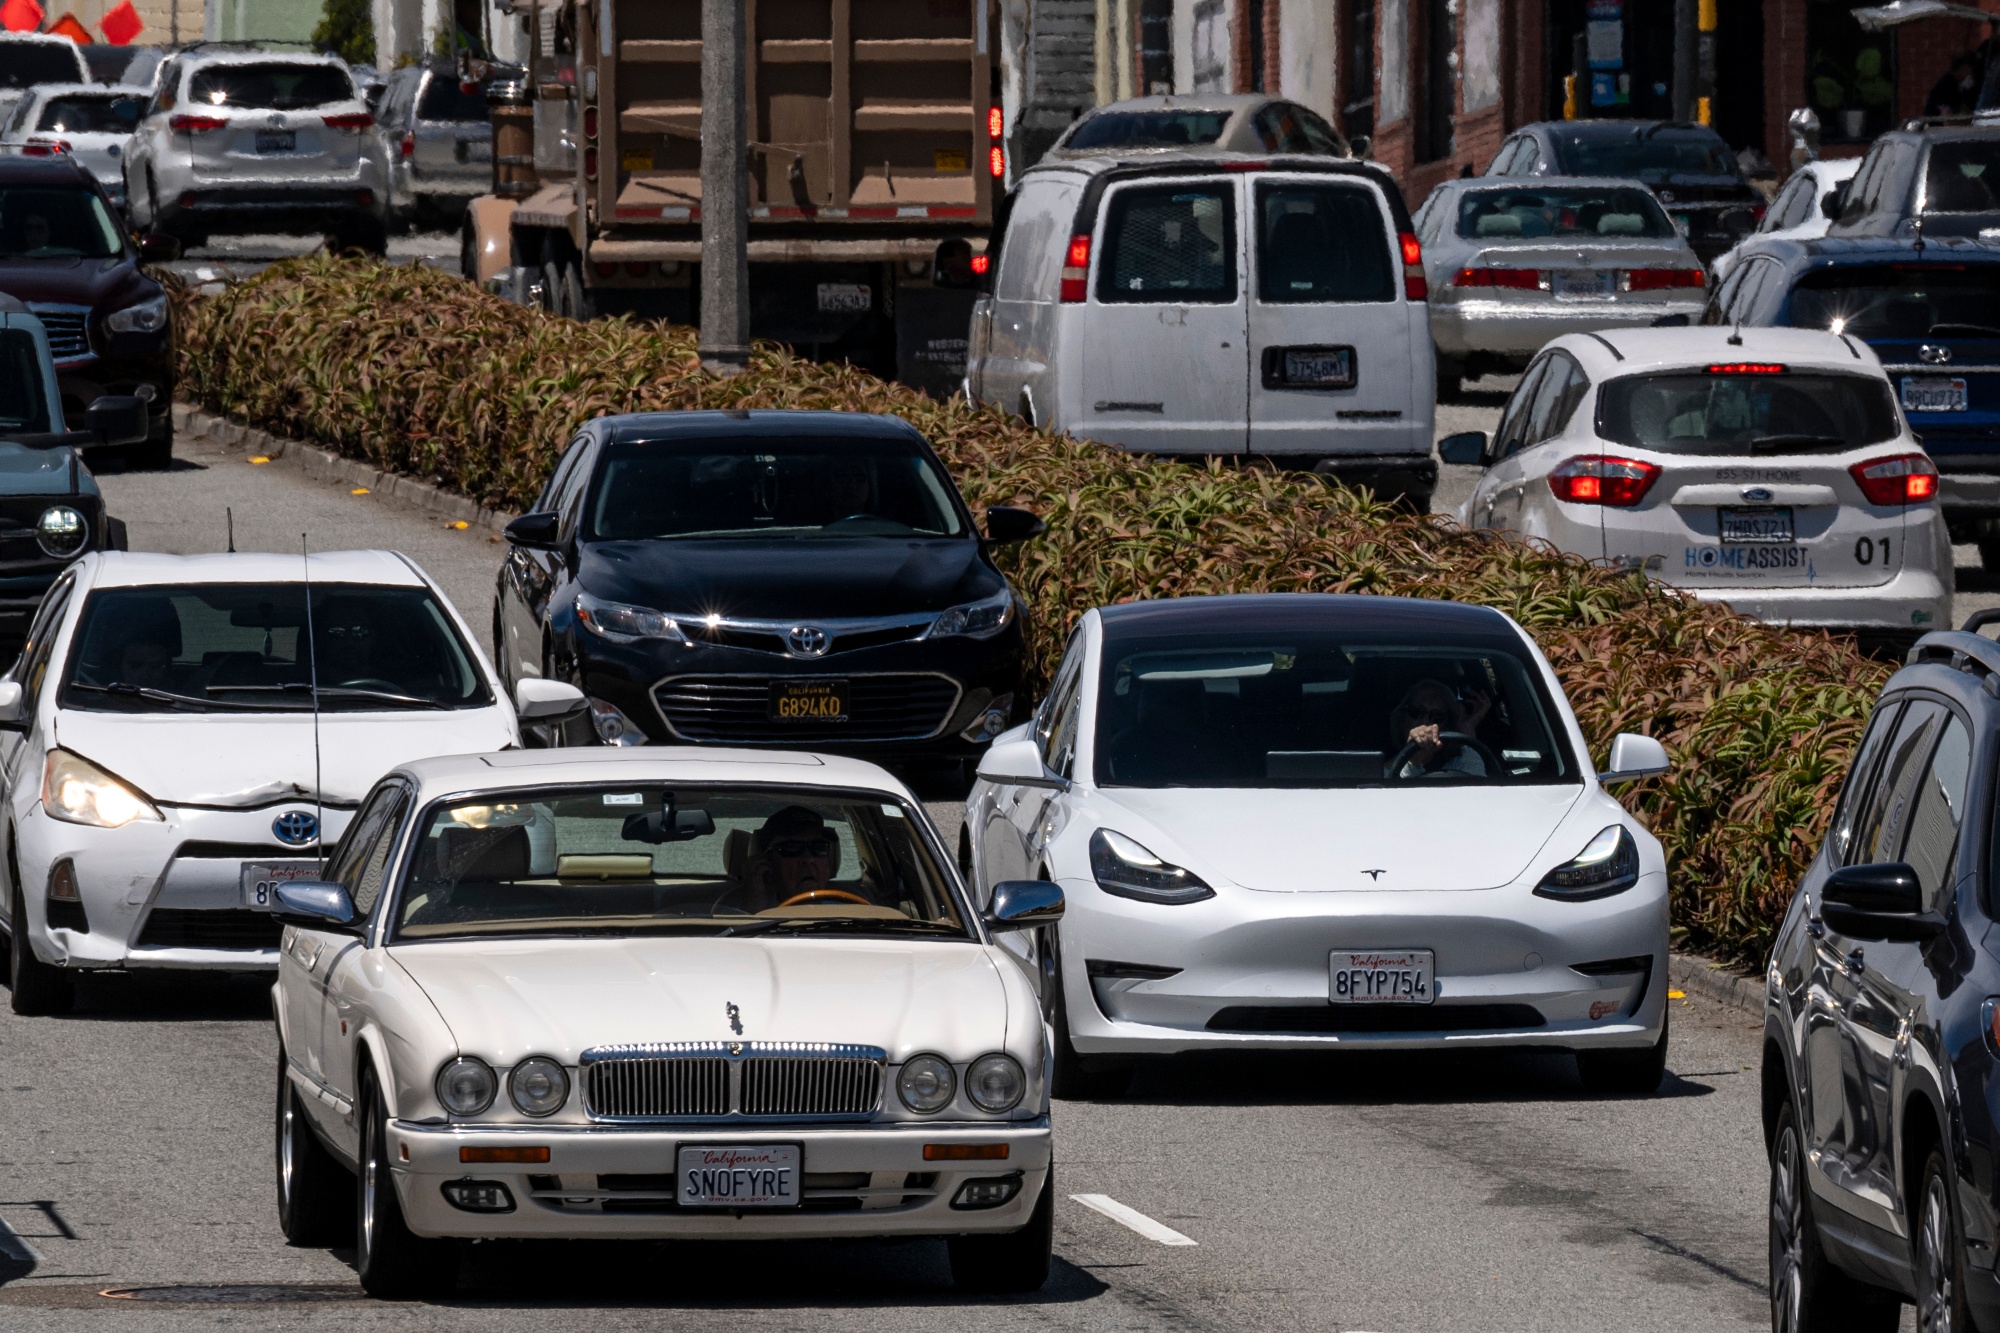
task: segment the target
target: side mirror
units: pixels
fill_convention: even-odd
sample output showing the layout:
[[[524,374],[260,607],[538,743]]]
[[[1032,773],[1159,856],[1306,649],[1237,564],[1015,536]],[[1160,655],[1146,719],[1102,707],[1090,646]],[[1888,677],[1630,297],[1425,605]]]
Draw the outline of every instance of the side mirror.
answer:
[[[1479,466],[1483,465],[1488,442],[1487,433],[1479,431],[1468,431],[1450,435],[1439,441],[1437,448],[1440,459],[1447,464]]]
[[[1062,889],[1052,882],[1035,880],[1001,881],[994,888],[991,902],[983,918],[989,931],[999,932],[1029,929],[1059,921],[1064,915],[1065,901]]]
[[[0,730],[26,731],[26,722],[22,715],[25,700],[24,689],[20,682],[12,679],[0,679]]]
[[[1842,867],[1832,872],[1821,889],[1821,918],[1830,929],[1848,938],[1873,941],[1920,942],[1933,938],[1944,930],[1945,921],[1939,914],[1922,910],[1922,889],[1912,868],[1904,863],[1882,863]]]
[[[127,445],[145,442],[150,432],[150,422],[147,402],[135,396],[104,395],[91,402],[86,410],[86,429],[98,445]]]
[[[1069,782],[1044,766],[1040,750],[1032,739],[1025,737],[1011,740],[996,740],[981,758],[977,768],[977,776],[990,783],[1067,790]]]
[[[1837,221],[1843,211],[1850,181],[1841,181],[1820,197],[1820,209],[1822,215],[1830,221]]]
[[[280,923],[317,929],[350,927],[355,924],[356,914],[347,890],[338,882],[295,880],[278,884],[275,889],[275,903],[271,913]]]
[[[586,698],[580,689],[567,683],[539,678],[524,678],[517,682],[515,688],[515,703],[518,720],[524,721],[547,721],[574,715],[586,706]]]
[[[150,232],[137,237],[136,247],[140,261],[147,263],[163,263],[178,260],[182,254],[182,246],[177,238],[166,233]]]
[[[552,512],[537,512],[523,515],[509,522],[504,529],[504,535],[511,544],[528,549],[551,550],[559,545],[560,517]]]
[[[1632,733],[1624,733],[1615,737],[1612,743],[1607,770],[1597,775],[1601,785],[1619,784],[1664,774],[1672,767],[1663,745],[1652,737]]]
[[[994,544],[1006,544],[1039,536],[1046,531],[1046,524],[1032,512],[1011,506],[995,506],[986,511],[987,540]]]
[[[1372,151],[1372,138],[1367,135],[1361,135],[1352,139],[1349,144],[1350,155],[1357,160],[1368,160]]]

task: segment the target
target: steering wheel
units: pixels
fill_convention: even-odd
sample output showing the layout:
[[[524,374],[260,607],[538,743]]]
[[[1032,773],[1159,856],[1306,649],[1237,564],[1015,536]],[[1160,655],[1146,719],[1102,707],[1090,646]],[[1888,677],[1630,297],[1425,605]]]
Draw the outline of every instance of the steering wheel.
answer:
[[[1456,741],[1472,748],[1486,766],[1488,775],[1498,777],[1503,770],[1498,757],[1489,747],[1475,737],[1468,734],[1448,731],[1439,734],[1440,742]],[[1403,780],[1398,777],[1405,765],[1418,748],[1418,742],[1409,742],[1385,765],[1384,776],[1385,780]]]
[[[807,891],[797,894],[777,905],[782,908],[804,903],[811,903],[826,900],[839,900],[867,906],[875,906],[867,899],[849,891],[827,888]]]

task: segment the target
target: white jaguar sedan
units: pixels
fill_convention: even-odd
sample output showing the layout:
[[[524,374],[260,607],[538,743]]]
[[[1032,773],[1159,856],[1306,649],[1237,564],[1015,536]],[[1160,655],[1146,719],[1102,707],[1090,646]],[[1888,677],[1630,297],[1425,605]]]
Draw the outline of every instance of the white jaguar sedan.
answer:
[[[1134,1056],[1210,1049],[1528,1046],[1573,1050],[1585,1085],[1601,1091],[1647,1092],[1661,1081],[1666,1049],[1667,876],[1660,844],[1603,789],[1667,768],[1659,742],[1633,734],[1615,738],[1607,774],[1597,774],[1555,675],[1529,636],[1498,610],[1374,596],[1292,594],[1139,602],[1091,610],[1083,618],[1034,721],[999,737],[981,763],[960,851],[981,886],[1032,876],[1060,884],[1069,910],[1059,926],[1012,938],[1036,972],[1053,1031],[1056,1096],[1113,1090]]]
[[[983,919],[972,910],[921,804],[887,772],[863,761],[792,753],[591,749],[434,758],[397,769],[374,788],[340,842],[326,881],[281,884],[277,912],[287,926],[278,983],[277,1176],[281,1223],[293,1244],[354,1244],[362,1286],[383,1298],[449,1291],[462,1238],[760,1238],[946,1236],[957,1282],[986,1290],[1036,1290],[1048,1277],[1053,1202],[1044,1027],[1030,979],[992,936],[1059,920],[1063,898],[1052,884],[1000,884]]]

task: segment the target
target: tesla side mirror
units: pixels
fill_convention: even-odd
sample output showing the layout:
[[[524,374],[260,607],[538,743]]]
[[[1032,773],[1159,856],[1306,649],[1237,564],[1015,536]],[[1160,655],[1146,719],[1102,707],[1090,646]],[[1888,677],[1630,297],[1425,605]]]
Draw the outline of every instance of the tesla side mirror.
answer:
[[[585,707],[586,699],[581,690],[567,683],[540,678],[524,678],[517,682],[515,688],[515,701],[517,716],[521,721],[548,721],[573,715]]]
[[[538,512],[523,515],[509,522],[504,529],[504,535],[511,544],[528,549],[553,550],[559,545],[560,516],[552,512]]]
[[[1846,866],[1833,871],[1820,890],[1820,917],[1831,930],[1854,940],[1919,942],[1931,939],[1944,930],[1945,922],[1939,914],[1923,910],[1923,890],[1912,867],[1900,862]]]
[[[24,689],[20,682],[10,679],[0,679],[0,730],[22,731],[26,729],[23,717]]]
[[[993,544],[1005,544],[1037,537],[1047,530],[1045,523],[1030,511],[1010,506],[994,506],[986,511],[987,540]]]
[[[990,904],[983,918],[989,931],[998,932],[1023,930],[1058,922],[1064,914],[1065,902],[1062,889],[1052,882],[1036,880],[1003,881],[995,885]]]
[[[271,915],[280,923],[317,929],[350,927],[355,924],[356,914],[347,890],[339,882],[296,880],[276,885]]]
[[[1440,459],[1447,464],[1482,466],[1489,439],[1485,432],[1478,431],[1459,432],[1445,437],[1437,445]]]
[[[1660,775],[1669,771],[1671,762],[1663,746],[1654,738],[1632,733],[1624,733],[1616,736],[1612,742],[1607,769],[1597,776],[1601,785],[1619,784]]]
[[[166,233],[150,232],[137,237],[136,247],[140,261],[147,263],[164,263],[179,260],[183,251],[178,239]]]
[[[91,402],[85,412],[86,430],[98,445],[125,445],[143,443],[151,432],[147,402],[135,396],[104,395]]]
[[[995,741],[980,759],[976,776],[992,784],[1043,787],[1064,791],[1069,785],[1068,781],[1049,770],[1044,764],[1040,750],[1031,738]]]

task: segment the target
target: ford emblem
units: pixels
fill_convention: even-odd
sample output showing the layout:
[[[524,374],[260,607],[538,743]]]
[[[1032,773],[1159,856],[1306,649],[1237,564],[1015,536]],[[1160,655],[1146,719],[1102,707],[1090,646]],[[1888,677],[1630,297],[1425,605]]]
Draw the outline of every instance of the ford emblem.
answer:
[[[802,657],[818,657],[824,655],[830,647],[831,638],[825,630],[815,626],[795,626],[788,630],[786,637],[789,648],[794,655]]]
[[[314,814],[301,810],[286,811],[274,819],[272,825],[273,834],[281,842],[291,846],[304,846],[316,840],[318,833],[318,819]]]
[[[1919,359],[1926,364],[1941,365],[1949,363],[1952,358],[1952,351],[1948,346],[1926,343],[1921,345],[1918,352]]]
[[[1741,497],[1744,501],[1756,503],[1769,503],[1774,497],[1773,492],[1766,488],[1760,487],[1749,487],[1742,490]]]

